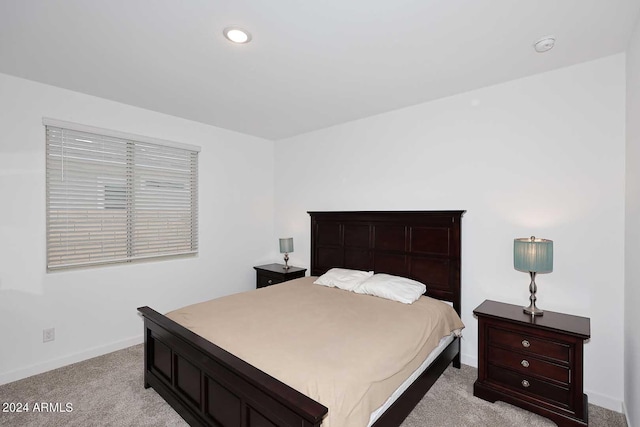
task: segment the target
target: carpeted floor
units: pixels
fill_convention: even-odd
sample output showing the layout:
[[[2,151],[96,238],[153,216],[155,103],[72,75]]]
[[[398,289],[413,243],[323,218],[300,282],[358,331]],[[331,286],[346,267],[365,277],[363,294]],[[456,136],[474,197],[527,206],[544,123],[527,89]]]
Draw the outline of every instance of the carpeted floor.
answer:
[[[0,386],[0,425],[13,426],[170,426],[186,426],[185,421],[151,389],[143,389],[143,345],[139,345],[12,383]],[[529,427],[555,426],[551,421],[515,407],[499,402],[492,404],[473,397],[472,386],[477,374],[476,369],[463,365],[462,369],[448,368],[442,376],[403,423],[403,427],[445,426],[458,427],[501,427],[525,425]],[[626,427],[625,416],[590,404],[589,416],[590,426]],[[3,412],[15,409],[4,404],[12,403],[29,403],[29,412]]]

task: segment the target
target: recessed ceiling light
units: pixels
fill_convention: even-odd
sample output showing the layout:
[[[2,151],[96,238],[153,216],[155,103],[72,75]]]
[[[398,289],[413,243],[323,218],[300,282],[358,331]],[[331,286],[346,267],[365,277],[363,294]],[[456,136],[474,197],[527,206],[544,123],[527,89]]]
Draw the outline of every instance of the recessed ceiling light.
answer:
[[[238,27],[228,27],[224,29],[223,34],[229,41],[239,44],[243,44],[247,43],[252,40],[251,34],[247,31]]]
[[[547,52],[553,48],[555,44],[555,37],[551,36],[546,36],[537,41],[534,45],[536,52],[541,53]]]

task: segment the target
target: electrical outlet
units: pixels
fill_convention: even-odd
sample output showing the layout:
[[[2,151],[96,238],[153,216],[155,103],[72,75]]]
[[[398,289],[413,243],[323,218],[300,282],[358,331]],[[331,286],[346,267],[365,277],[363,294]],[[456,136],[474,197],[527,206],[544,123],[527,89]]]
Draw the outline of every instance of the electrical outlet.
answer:
[[[50,328],[48,329],[44,329],[43,332],[43,343],[44,343],[56,340],[55,339],[55,328]]]

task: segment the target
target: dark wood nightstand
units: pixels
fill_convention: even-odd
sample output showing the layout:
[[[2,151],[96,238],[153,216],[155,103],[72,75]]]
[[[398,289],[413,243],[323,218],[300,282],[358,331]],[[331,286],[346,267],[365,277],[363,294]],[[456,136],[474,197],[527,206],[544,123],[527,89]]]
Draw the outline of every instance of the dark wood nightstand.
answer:
[[[257,273],[257,288],[260,288],[287,281],[305,276],[306,269],[292,266],[286,271],[283,264],[267,264],[269,265],[255,266],[254,268]]]
[[[583,392],[583,342],[590,337],[590,319],[545,310],[543,315],[535,317],[525,314],[521,306],[486,300],[473,311],[478,318],[478,378],[474,385],[474,395],[490,402],[501,400],[551,419],[559,426],[588,426],[588,397]]]

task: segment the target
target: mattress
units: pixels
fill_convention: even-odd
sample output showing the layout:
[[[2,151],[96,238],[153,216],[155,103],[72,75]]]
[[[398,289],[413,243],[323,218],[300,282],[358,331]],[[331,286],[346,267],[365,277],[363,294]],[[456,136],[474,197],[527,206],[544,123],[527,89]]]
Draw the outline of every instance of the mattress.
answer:
[[[443,337],[436,348],[429,354],[427,358],[388,398],[383,405],[371,413],[368,425],[368,427],[377,421],[380,417],[411,385],[423,372],[427,370],[436,359],[456,337],[461,333],[457,330],[450,335]]]
[[[216,299],[170,312],[166,316],[199,335],[329,408],[328,416],[322,421],[324,427],[353,426],[367,426],[372,413],[383,404],[423,363],[427,357],[438,345],[441,339],[464,326],[452,307],[440,301],[424,297],[410,305],[313,284],[314,277],[305,277],[269,287]]]

